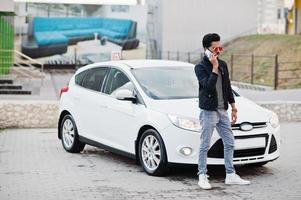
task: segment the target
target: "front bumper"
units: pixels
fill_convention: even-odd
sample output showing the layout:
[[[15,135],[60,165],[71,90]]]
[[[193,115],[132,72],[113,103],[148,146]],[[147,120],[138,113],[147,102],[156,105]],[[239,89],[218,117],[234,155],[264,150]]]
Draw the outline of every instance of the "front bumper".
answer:
[[[268,123],[266,127],[252,129],[251,131],[232,130],[235,138],[243,139],[261,137],[266,137],[266,144],[264,148],[252,148],[244,150],[235,150],[233,160],[234,165],[239,165],[270,161],[274,160],[278,158],[280,154],[280,127],[274,128]],[[161,135],[164,141],[166,149],[168,162],[170,163],[187,164],[198,164],[198,160],[200,140],[200,133],[196,132],[188,131],[177,127],[172,124],[162,131]],[[224,165],[223,152],[223,146],[219,146],[222,144],[221,139],[215,129],[212,137],[209,151],[208,152],[207,164],[212,165]],[[184,147],[188,147],[192,150],[190,155],[184,155],[180,150]]]

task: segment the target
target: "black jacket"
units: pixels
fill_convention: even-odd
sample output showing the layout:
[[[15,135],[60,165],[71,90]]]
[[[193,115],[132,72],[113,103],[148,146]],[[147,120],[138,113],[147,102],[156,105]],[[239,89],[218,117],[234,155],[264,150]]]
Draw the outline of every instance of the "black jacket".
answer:
[[[216,83],[218,78],[218,74],[212,72],[213,67],[207,56],[203,56],[205,57],[200,61],[200,63],[195,66],[195,73],[198,79],[199,85],[199,106],[201,109],[210,110],[217,110],[218,103],[216,87]],[[218,59],[219,67],[220,72],[221,70],[222,78],[222,86],[224,101],[224,107],[227,111],[228,107],[228,103],[234,103],[235,101],[231,86],[231,83],[229,78],[229,74],[226,62],[222,60]]]

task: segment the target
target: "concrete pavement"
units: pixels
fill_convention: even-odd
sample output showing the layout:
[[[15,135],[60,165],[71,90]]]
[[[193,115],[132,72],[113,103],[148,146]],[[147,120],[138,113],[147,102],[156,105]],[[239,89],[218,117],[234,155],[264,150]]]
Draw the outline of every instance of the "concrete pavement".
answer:
[[[74,199],[132,199],[219,199],[250,199],[297,200],[301,199],[301,173],[300,169],[301,159],[301,136],[300,131],[301,123],[281,123],[282,137],[281,155],[279,159],[262,167],[241,167],[236,170],[241,176],[252,181],[251,186],[227,186],[223,183],[224,179],[224,167],[209,167],[210,180],[214,188],[209,191],[200,190],[197,185],[196,167],[182,168],[175,168],[165,177],[152,177],[145,174],[140,166],[137,166],[133,160],[87,145],[81,154],[71,154],[66,152],[57,138],[56,129],[8,129],[0,131],[0,200],[41,199],[47,200]]]

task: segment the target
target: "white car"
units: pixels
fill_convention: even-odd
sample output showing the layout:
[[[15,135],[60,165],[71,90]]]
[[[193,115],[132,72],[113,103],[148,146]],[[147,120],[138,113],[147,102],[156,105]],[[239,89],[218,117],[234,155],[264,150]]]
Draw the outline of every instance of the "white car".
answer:
[[[68,86],[61,89],[60,108],[58,127],[58,137],[62,140],[62,144],[67,152],[78,153],[84,149],[85,144],[99,147],[134,158],[140,164],[148,175],[162,175],[170,164],[197,164],[200,140],[200,130],[198,100],[198,82],[194,70],[194,65],[184,62],[157,60],[120,60],[93,64],[80,68],[71,79]],[[249,164],[262,165],[279,157],[280,135],[280,128],[277,115],[273,112],[268,110],[241,96],[233,90],[238,110],[238,120],[232,127],[235,140],[234,165]],[[223,143],[215,130],[212,138],[207,161],[209,165],[223,165]]]

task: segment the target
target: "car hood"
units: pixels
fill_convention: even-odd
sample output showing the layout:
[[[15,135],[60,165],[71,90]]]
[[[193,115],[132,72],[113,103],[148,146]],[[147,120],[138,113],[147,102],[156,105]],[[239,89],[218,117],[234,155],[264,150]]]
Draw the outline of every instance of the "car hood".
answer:
[[[179,115],[185,117],[194,118],[198,119],[200,110],[198,106],[198,101],[197,97],[192,99],[184,99],[162,100],[155,100],[151,102],[150,108],[156,111],[168,114],[174,114]],[[243,97],[241,96],[235,98],[236,106],[238,110],[238,117],[236,123],[249,122],[268,122],[271,115],[270,111]],[[228,112],[229,118],[231,115],[231,108],[229,107]]]

